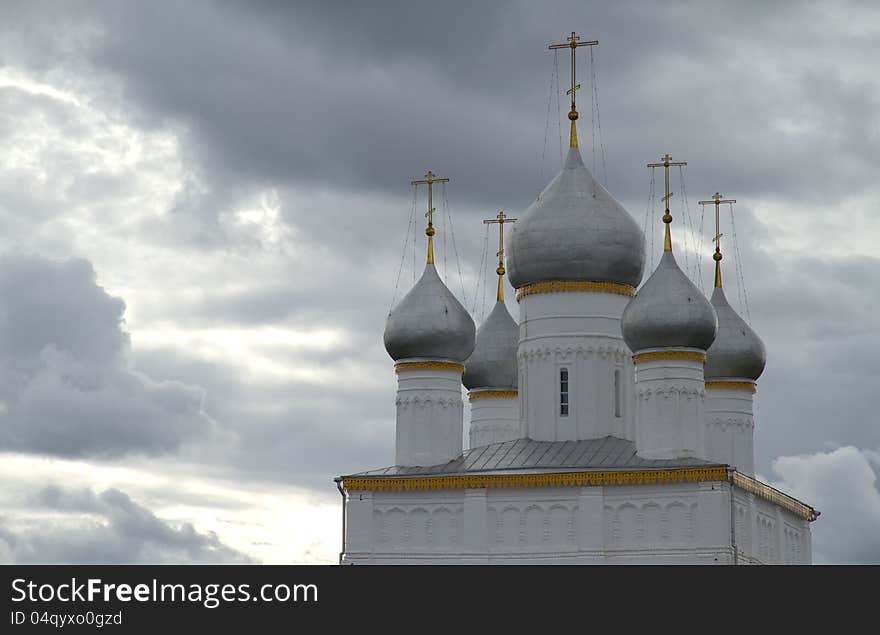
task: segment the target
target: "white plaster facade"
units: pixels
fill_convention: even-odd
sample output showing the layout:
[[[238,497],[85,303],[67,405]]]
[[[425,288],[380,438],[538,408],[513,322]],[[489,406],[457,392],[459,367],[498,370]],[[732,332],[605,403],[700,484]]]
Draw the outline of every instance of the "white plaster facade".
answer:
[[[660,358],[640,360],[636,365],[635,380],[636,406],[636,446],[638,454],[647,458],[705,457],[703,447],[705,385],[703,375],[703,361],[699,359],[675,357],[671,358],[663,356],[675,352],[702,354],[702,351],[680,349],[672,352],[661,350],[639,352],[646,354],[658,353]]]
[[[344,564],[428,564],[457,563],[559,564],[764,564],[807,564],[811,563],[809,522],[774,504],[723,481],[626,486],[456,489],[409,492],[353,491],[348,494]]]
[[[734,466],[739,472],[750,475],[754,474],[754,451],[753,442],[755,425],[753,411],[754,388],[745,387],[750,383],[753,387],[755,383],[738,379],[734,383],[740,387],[721,387],[710,384],[706,386],[705,411],[704,454],[707,459]]]
[[[469,447],[473,448],[491,444],[520,438],[521,430],[520,403],[517,395],[497,395],[498,392],[507,392],[488,389],[482,390],[476,389],[469,392],[471,417],[469,431]]]
[[[434,465],[445,463],[461,455],[463,444],[463,407],[461,383],[462,370],[435,364],[431,360],[407,359],[397,363],[398,387],[396,401],[396,465],[405,466]]]
[[[597,438],[610,435],[633,440],[633,365],[630,352],[621,335],[620,318],[630,297],[609,293],[560,292],[528,295],[520,298],[520,338],[518,352],[520,398],[523,416],[522,436],[544,441],[562,441]],[[567,415],[562,415],[560,407],[560,374],[563,369],[568,372],[569,406]]]
[[[444,486],[443,466],[462,457],[463,406],[460,370],[436,367],[411,358],[398,365],[397,450],[394,471],[414,465],[419,478],[438,479],[430,487],[408,490],[344,488],[345,513],[342,564],[541,563],[614,564],[811,564],[810,522],[816,513],[796,501],[780,504],[785,495],[760,486],[761,496],[726,479],[627,485],[543,487],[526,486],[474,487]],[[702,361],[692,355],[639,357],[638,364],[617,332],[626,297],[604,292],[529,294],[521,299],[518,397],[480,397],[471,401],[470,448],[527,438],[548,445],[546,459],[568,444],[609,436],[635,443],[635,453],[644,459],[701,461],[704,465],[729,466],[746,475],[753,473],[753,390],[705,386]],[[505,471],[502,460],[491,473],[541,474],[551,470],[545,464],[524,462]],[[560,368],[566,368],[569,385],[569,416],[559,416]],[[614,456],[595,456],[596,469],[625,469],[627,465],[614,465]]]

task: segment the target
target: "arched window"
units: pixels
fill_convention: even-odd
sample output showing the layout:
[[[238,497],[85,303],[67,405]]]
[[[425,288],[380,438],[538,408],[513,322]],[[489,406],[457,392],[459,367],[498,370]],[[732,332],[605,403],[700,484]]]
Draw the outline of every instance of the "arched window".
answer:
[[[565,367],[560,370],[560,408],[559,412],[560,416],[568,416],[569,412],[569,380],[568,371]]]

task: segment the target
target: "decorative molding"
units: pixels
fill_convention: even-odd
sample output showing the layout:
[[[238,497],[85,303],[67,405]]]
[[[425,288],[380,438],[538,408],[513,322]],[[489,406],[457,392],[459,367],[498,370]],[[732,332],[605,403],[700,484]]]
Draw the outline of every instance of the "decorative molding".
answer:
[[[448,398],[439,397],[431,393],[424,392],[420,395],[403,397],[399,396],[396,398],[395,403],[398,408],[405,410],[411,406],[424,408],[435,405],[445,409],[450,407],[455,408],[462,409],[463,405],[460,396],[456,395]]]
[[[706,359],[706,353],[701,351],[665,350],[653,351],[635,354],[631,357],[636,364],[643,361],[660,360],[689,360],[700,361],[705,363]]]
[[[821,514],[813,508],[756,479],[752,478],[734,470],[731,474],[731,480],[734,485],[761,498],[777,505],[810,522],[815,521]]]
[[[709,420],[709,425],[723,429],[734,427],[738,429],[749,429],[754,428],[754,421],[752,417],[730,417],[726,418],[718,417],[714,417]]]
[[[662,384],[658,387],[645,388],[637,384],[636,387],[636,394],[637,398],[647,401],[654,397],[662,397],[669,398],[675,396],[683,396],[689,398],[705,398],[705,391],[702,387],[698,388],[685,384],[677,384],[670,382]]]
[[[470,391],[468,395],[469,402],[475,399],[488,398],[514,398],[518,396],[518,390],[480,390],[478,391]]]
[[[528,295],[554,293],[575,293],[580,292],[607,293],[631,297],[635,295],[635,288],[629,285],[609,282],[552,280],[528,284],[516,290],[516,297],[517,301]]]
[[[541,360],[549,360],[549,359],[566,361],[574,359],[584,359],[593,355],[598,355],[604,358],[610,357],[615,361],[622,361],[630,357],[630,352],[624,346],[609,345],[585,346],[533,346],[521,347],[517,357],[521,360],[531,361],[536,359]]]
[[[745,390],[753,393],[756,392],[756,385],[754,382],[742,381],[715,380],[717,381],[706,381],[704,386],[708,389],[726,389]]]
[[[424,369],[453,371],[463,373],[464,371],[464,365],[459,363],[440,361],[415,361],[411,362],[397,362],[395,365],[395,372],[399,372],[402,370],[420,370]]]
[[[399,477],[346,477],[342,479],[343,487],[348,490],[391,491],[484,488],[510,488],[633,485],[727,480],[727,469],[724,465],[707,467],[634,470],[606,470],[574,472],[504,474],[478,474]]]

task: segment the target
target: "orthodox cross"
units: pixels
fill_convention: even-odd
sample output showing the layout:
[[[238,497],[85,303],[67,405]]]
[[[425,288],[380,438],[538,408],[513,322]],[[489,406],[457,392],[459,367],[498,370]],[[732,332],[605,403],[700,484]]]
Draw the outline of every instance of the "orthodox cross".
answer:
[[[715,204],[715,217],[716,233],[714,239],[716,245],[716,249],[713,258],[715,262],[715,280],[714,285],[717,289],[722,286],[721,279],[720,262],[722,258],[720,247],[720,239],[722,235],[720,231],[720,215],[719,208],[722,203],[727,203],[731,204],[736,203],[736,199],[723,199],[721,194],[717,192],[713,195],[711,200],[699,201],[700,205]]]
[[[426,184],[428,188],[428,209],[425,215],[428,220],[428,225],[426,229],[426,234],[428,237],[428,244],[427,263],[434,264],[433,243],[433,238],[435,231],[433,224],[433,215],[434,211],[432,200],[432,187],[434,183],[444,183],[449,182],[449,178],[438,178],[429,170],[426,174],[424,180],[415,180],[411,181],[411,185],[416,186],[419,184]]]
[[[667,153],[661,159],[660,163],[650,163],[646,166],[652,168],[665,167],[665,195],[662,200],[665,202],[665,212],[662,219],[665,224],[664,247],[664,251],[672,251],[670,225],[672,218],[669,207],[669,201],[672,196],[670,189],[669,166],[686,166],[687,162],[671,162],[672,157]]]
[[[484,219],[483,223],[488,225],[491,224],[499,224],[499,250],[496,255],[499,257],[497,272],[498,277],[497,301],[503,301],[503,276],[505,272],[503,257],[504,256],[503,227],[504,223],[511,223],[516,222],[517,218],[511,218],[503,213],[505,212],[502,210],[497,215],[495,219]]]
[[[571,108],[568,117],[571,122],[570,147],[577,147],[577,137],[575,123],[578,118],[578,113],[576,109],[576,91],[580,89],[580,85],[576,83],[576,48],[583,46],[591,46],[598,45],[598,40],[580,42],[580,37],[573,31],[570,36],[566,38],[568,43],[558,44],[553,44],[548,47],[550,50],[557,49],[570,48],[571,52],[571,87],[567,92],[571,97]]]

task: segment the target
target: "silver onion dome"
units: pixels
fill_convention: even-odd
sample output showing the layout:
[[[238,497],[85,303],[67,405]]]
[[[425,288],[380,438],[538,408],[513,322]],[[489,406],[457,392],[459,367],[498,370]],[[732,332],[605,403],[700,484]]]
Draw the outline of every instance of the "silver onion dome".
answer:
[[[622,315],[622,332],[624,340],[633,352],[656,348],[694,348],[706,350],[711,346],[716,335],[717,319],[714,309],[702,293],[679,268],[671,251],[664,251],[658,267],[628,304]]]
[[[384,335],[385,349],[395,361],[408,358],[424,358],[434,360],[445,360],[463,363],[473,351],[475,340],[475,325],[467,311],[441,280],[433,264],[428,262],[421,278],[388,315]]]
[[[711,297],[711,303],[715,310],[718,318],[718,333],[712,345],[708,350],[705,368],[705,381],[724,379],[738,379],[757,380],[763,372],[766,361],[766,352],[763,342],[753,330],[731,307],[721,287],[716,287]]]
[[[470,357],[466,362],[462,382],[468,389],[485,388],[516,390],[518,382],[517,353],[519,334],[518,326],[508,311],[503,300],[498,300],[489,315],[476,333],[476,344]]]
[[[645,238],[641,229],[629,214],[593,176],[585,166],[577,147],[571,147],[560,172],[512,227],[507,260],[509,280],[516,289],[535,282],[556,280],[612,282],[636,287],[642,280],[644,269]]]

